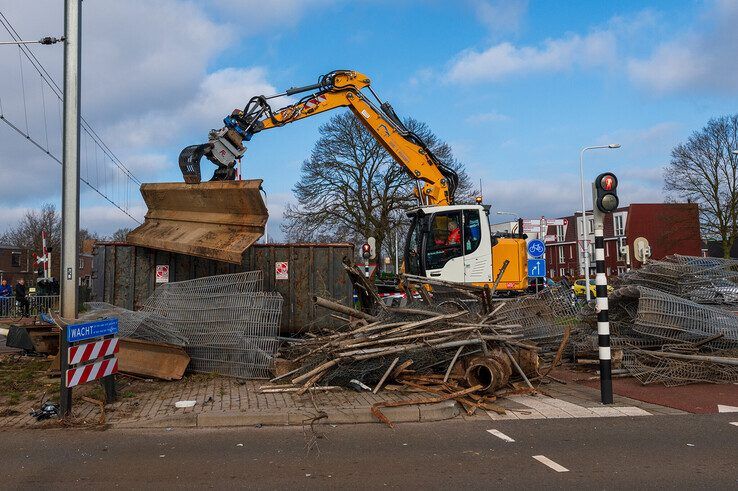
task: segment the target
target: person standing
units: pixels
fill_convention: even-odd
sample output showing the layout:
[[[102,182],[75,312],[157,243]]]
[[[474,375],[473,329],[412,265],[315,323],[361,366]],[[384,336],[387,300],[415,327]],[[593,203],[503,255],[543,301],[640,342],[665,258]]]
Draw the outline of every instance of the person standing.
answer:
[[[18,282],[15,288],[15,296],[16,300],[20,303],[22,314],[25,318],[30,316],[30,302],[27,296],[27,291],[25,285],[25,281],[22,277]]]
[[[6,279],[3,279],[0,285],[0,297],[10,297],[13,295],[13,291],[11,286],[8,283]]]

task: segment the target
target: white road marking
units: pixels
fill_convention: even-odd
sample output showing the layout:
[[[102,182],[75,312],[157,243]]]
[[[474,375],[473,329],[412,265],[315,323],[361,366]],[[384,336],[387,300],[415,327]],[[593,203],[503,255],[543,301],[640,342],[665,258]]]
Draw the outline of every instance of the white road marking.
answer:
[[[487,432],[507,442],[515,442],[515,440],[496,429],[488,429]]]
[[[738,421],[734,422],[730,422],[731,425],[738,426]]]
[[[718,404],[717,406],[718,410],[718,413],[727,413],[738,412],[738,407],[726,405],[722,405]]]
[[[640,408],[632,406],[622,407],[615,406],[585,407],[559,399],[526,395],[524,396],[515,396],[508,398],[512,401],[525,407],[525,409],[509,409],[505,415],[499,415],[490,411],[486,412],[492,420],[544,419],[567,418],[619,417],[626,416],[651,416],[649,412]]]
[[[546,457],[542,455],[534,455],[533,458],[557,472],[567,472],[570,470],[566,468]]]

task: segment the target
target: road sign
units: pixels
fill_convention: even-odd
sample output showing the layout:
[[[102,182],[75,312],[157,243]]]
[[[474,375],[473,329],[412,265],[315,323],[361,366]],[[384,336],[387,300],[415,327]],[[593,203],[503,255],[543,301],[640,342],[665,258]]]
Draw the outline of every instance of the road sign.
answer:
[[[567,224],[567,220],[565,219],[560,218],[558,219],[547,219],[546,221],[548,226],[562,226]]]
[[[275,280],[285,280],[289,279],[289,269],[287,260],[280,262],[275,262]]]
[[[543,241],[535,239],[528,242],[527,246],[529,255],[533,257],[542,257],[545,253],[545,245]]]
[[[109,376],[118,372],[118,362],[117,358],[111,358],[109,359],[103,359],[94,363],[89,364],[70,369],[66,371],[66,386],[69,388],[94,380]]]
[[[156,277],[155,283],[169,283],[169,265],[156,265],[156,274],[155,279]]]
[[[528,277],[546,277],[546,259],[528,259]]]
[[[115,354],[119,351],[118,338],[111,338],[99,341],[81,344],[74,346],[68,348],[68,356],[69,364],[77,364],[103,357]]]
[[[106,336],[118,333],[118,319],[104,319],[104,320],[75,324],[67,326],[67,338],[68,342],[77,342],[89,339]]]

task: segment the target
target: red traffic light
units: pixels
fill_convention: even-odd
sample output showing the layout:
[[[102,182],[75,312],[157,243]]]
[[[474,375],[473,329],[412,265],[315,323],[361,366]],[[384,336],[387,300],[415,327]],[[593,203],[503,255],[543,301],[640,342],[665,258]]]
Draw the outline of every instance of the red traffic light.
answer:
[[[601,185],[599,186],[602,190],[607,191],[613,191],[617,186],[617,178],[612,174],[605,174],[601,176],[599,183]]]

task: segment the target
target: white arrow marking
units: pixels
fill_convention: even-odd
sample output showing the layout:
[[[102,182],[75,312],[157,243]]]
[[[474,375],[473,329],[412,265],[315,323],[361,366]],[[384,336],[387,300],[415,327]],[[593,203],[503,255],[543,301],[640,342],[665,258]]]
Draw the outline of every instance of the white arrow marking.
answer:
[[[738,407],[718,404],[717,406],[719,414],[720,413],[727,413],[738,412]]]

